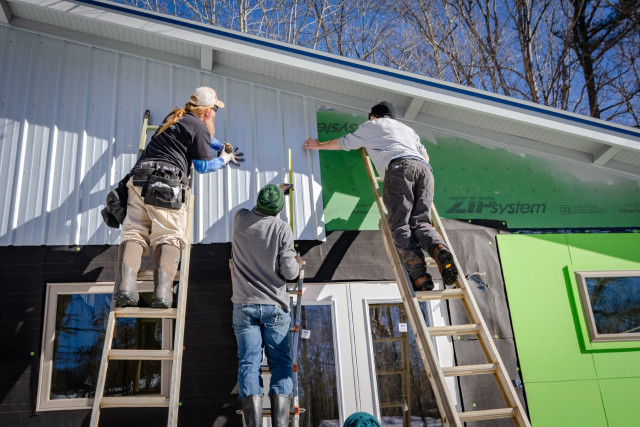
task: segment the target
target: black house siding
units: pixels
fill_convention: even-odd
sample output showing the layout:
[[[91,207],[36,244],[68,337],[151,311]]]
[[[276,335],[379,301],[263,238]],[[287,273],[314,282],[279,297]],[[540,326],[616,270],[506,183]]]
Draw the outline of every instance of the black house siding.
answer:
[[[90,410],[79,410],[35,412],[37,395],[44,310],[47,283],[114,281],[117,246],[0,247],[0,426],[52,427],[89,426]],[[188,303],[186,318],[179,422],[180,426],[242,426],[241,418],[235,411],[239,408],[236,389],[237,375],[237,348],[231,324],[232,305],[229,267],[230,244],[192,245]],[[306,283],[369,280],[394,280],[378,231],[346,231],[329,233],[325,242],[309,241],[297,242],[297,249],[307,262]],[[100,426],[166,426],[166,409],[151,408],[137,409],[109,409],[101,412]],[[143,269],[153,269],[148,256],[143,262]]]

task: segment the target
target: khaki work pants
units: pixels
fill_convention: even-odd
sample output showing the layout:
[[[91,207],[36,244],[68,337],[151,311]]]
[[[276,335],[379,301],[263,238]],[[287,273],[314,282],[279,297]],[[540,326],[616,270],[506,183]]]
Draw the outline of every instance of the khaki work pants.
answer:
[[[158,245],[166,244],[178,247],[182,250],[186,245],[186,204],[177,210],[158,207],[145,204],[141,193],[142,187],[133,186],[133,177],[127,183],[128,193],[127,212],[120,237],[120,243],[131,240],[139,242],[145,249],[145,254],[150,246],[155,249]]]

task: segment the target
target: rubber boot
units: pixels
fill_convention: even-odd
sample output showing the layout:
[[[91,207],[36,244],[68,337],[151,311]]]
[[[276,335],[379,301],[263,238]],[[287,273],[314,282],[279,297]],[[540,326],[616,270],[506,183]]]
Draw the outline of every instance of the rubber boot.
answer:
[[[242,409],[244,418],[244,422],[246,427],[257,427],[262,426],[262,395],[251,395],[245,397],[242,401]]]
[[[173,290],[174,280],[178,267],[180,256],[180,248],[170,245],[165,244],[155,247],[154,291],[153,298],[151,304],[152,308],[171,308],[173,301]]]
[[[118,254],[118,265],[116,270],[116,274],[113,298],[117,307],[132,307],[137,305],[139,298],[137,287],[137,274],[140,267],[142,254],[144,249],[142,245],[135,241],[125,241],[119,245]]]
[[[270,395],[272,427],[288,427],[289,425],[290,401],[289,397],[285,395],[279,394]]]

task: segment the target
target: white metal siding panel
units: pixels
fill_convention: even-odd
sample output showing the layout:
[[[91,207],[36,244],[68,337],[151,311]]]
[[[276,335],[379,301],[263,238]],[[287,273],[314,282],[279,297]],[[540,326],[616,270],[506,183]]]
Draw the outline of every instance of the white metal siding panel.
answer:
[[[318,153],[306,153],[300,148],[305,137],[316,134],[315,101],[296,95],[191,69],[134,57],[3,26],[0,30],[0,131],[0,177],[4,185],[0,188],[0,245],[37,245],[116,244],[120,233],[103,225],[100,213],[106,194],[131,168],[137,156],[142,118],[145,108],[150,110],[153,124],[157,124],[175,106],[182,107],[195,87],[205,84],[214,87],[227,106],[216,114],[216,137],[242,148],[247,160],[240,168],[230,166],[211,174],[194,176],[194,192],[196,196],[194,243],[229,242],[233,211],[239,207],[253,207],[258,190],[265,184],[288,180],[288,148],[292,149],[296,188],[295,197],[296,239],[324,239]],[[288,204],[280,217],[289,220]]]

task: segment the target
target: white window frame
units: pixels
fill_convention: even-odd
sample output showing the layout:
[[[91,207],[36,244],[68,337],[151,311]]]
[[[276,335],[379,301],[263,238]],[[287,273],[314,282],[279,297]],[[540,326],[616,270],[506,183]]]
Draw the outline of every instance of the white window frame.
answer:
[[[636,341],[640,340],[640,332],[634,333],[600,333],[598,332],[586,282],[586,278],[621,277],[636,277],[640,276],[640,270],[612,270],[610,271],[577,271],[575,272],[584,314],[588,329],[589,334],[589,338],[592,343],[613,342]]]
[[[53,359],[53,350],[55,338],[55,331],[58,295],[91,294],[109,294],[113,292],[114,282],[83,282],[79,283],[47,283],[42,342],[41,349],[36,412],[46,411],[92,409],[94,398],[50,399]],[[172,319],[162,319],[162,349],[170,349],[173,341],[173,333]],[[162,361],[161,368],[161,385],[162,395],[168,395],[170,378],[171,361]],[[153,292],[153,282],[138,282],[138,288],[140,292]]]

